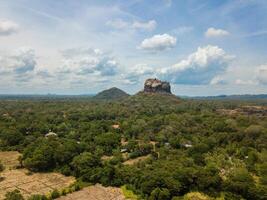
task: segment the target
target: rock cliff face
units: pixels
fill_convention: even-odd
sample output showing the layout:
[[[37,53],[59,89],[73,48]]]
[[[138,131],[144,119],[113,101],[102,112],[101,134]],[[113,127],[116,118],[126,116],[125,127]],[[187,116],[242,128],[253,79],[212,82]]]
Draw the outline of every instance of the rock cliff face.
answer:
[[[147,93],[162,93],[171,94],[171,87],[169,82],[164,82],[158,79],[148,79],[145,81],[144,88],[144,92]]]

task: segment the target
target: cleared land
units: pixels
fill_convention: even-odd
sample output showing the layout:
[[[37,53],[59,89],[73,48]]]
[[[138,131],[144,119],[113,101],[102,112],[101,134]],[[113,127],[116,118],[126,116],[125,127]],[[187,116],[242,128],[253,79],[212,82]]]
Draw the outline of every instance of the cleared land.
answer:
[[[34,194],[46,194],[56,189],[61,189],[67,187],[76,181],[74,177],[67,177],[58,173],[34,173],[30,175],[29,171],[25,169],[14,169],[19,165],[18,158],[20,154],[17,152],[0,152],[0,159],[4,165],[5,169],[0,175],[0,176],[4,178],[3,181],[0,181],[0,199],[4,199],[5,194],[9,191],[12,191],[16,189],[20,190],[22,194],[26,198]]]
[[[145,160],[149,158],[151,156],[149,155],[145,156],[138,157],[134,159],[130,159],[122,163],[125,165],[131,165],[136,164]]]
[[[104,187],[99,184],[92,186],[90,186],[85,188],[80,191],[75,192],[59,198],[56,200],[126,200],[120,188],[108,187]]]
[[[0,152],[0,159],[3,165],[5,166],[6,170],[11,169],[13,169],[17,167],[18,165],[19,167],[19,161],[18,159],[20,155],[20,153],[16,151],[9,151],[5,152]]]
[[[231,115],[240,115],[238,114],[245,115],[252,115],[263,116],[267,116],[267,106],[244,106],[234,109],[218,109],[217,112],[221,114],[233,116]]]

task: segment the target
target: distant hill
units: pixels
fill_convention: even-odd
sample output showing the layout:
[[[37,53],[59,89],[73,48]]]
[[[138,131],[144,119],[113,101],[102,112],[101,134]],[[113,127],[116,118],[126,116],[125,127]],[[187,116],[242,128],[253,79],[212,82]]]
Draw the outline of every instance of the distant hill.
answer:
[[[190,97],[181,97],[184,98],[194,99],[211,100],[259,100],[264,99],[262,100],[267,100],[267,94],[263,94],[253,95],[249,94],[245,94],[243,95],[227,95],[211,96],[206,96]]]
[[[124,98],[129,96],[131,96],[122,90],[118,88],[114,87],[109,89],[108,89],[98,93],[98,94],[93,97],[93,99],[102,100],[115,100]]]

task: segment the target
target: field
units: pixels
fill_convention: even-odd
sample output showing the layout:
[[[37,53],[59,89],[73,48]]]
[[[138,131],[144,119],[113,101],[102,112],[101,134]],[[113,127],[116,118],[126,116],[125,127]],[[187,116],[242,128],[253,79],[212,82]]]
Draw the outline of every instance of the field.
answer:
[[[61,197],[57,200],[83,200],[87,199],[90,200],[125,200],[125,198],[120,188],[108,187],[104,187],[98,184],[94,185],[96,186],[91,186],[83,189],[80,191],[69,194],[66,196]]]
[[[20,155],[19,152],[13,151],[8,151],[6,152],[0,152],[0,159],[2,163],[5,167],[7,169],[13,169],[17,167],[18,165],[19,167],[19,161],[18,159]]]
[[[75,178],[71,177],[66,177],[60,174],[56,173],[29,173],[29,171],[25,169],[14,169],[19,165],[18,158],[20,154],[17,152],[0,152],[0,158],[5,166],[5,170],[1,173],[1,177],[3,177],[3,181],[0,182],[0,199],[4,199],[5,194],[10,191],[17,189],[21,191],[22,195],[26,198],[34,194],[46,194],[56,189],[61,189],[67,187],[71,184],[75,182]]]

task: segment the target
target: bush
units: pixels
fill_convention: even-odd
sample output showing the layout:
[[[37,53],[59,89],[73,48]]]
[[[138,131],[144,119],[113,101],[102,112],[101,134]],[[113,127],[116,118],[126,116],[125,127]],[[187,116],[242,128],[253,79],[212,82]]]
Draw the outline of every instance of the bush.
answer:
[[[41,195],[35,194],[36,195],[32,195],[31,198],[30,196],[28,200],[48,200],[48,199],[45,195]]]
[[[4,169],[4,166],[1,162],[0,160],[0,171],[1,173]]]
[[[186,194],[183,199],[184,200],[211,200],[213,199],[208,196],[204,194],[197,192],[191,192],[187,194]]]
[[[56,199],[56,198],[60,197],[60,194],[58,190],[56,189],[52,191],[51,196],[52,199]]]
[[[159,188],[155,188],[157,189],[154,189],[151,193],[150,197],[147,199],[152,200],[169,200],[170,198],[170,194],[169,190],[165,188],[161,189]]]
[[[15,190],[11,192],[7,192],[5,196],[5,199],[3,200],[24,200],[24,199],[19,190],[15,189],[17,190]]]

